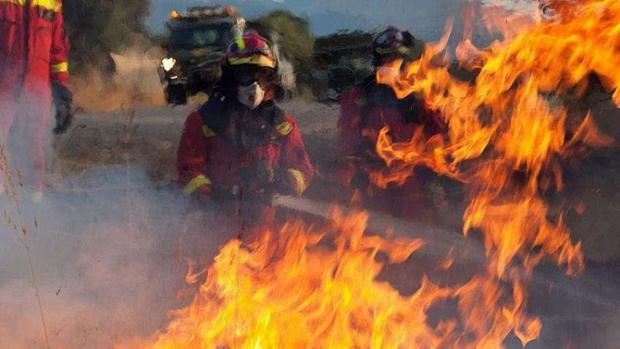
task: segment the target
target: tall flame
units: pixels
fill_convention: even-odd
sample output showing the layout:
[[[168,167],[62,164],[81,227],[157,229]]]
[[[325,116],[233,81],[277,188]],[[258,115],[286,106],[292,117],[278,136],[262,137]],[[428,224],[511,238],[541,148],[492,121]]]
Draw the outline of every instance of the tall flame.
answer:
[[[388,283],[376,281],[385,264],[377,260],[378,255],[386,256],[386,263],[401,263],[424,245],[421,240],[404,238],[384,238],[364,235],[367,219],[366,213],[343,215],[335,210],[332,224],[319,231],[312,230],[299,221],[286,224],[277,234],[266,232],[262,239],[247,247],[237,240],[229,242],[222,250],[209,270],[207,279],[191,305],[174,313],[175,318],[165,331],[144,347],[157,349],[222,348],[499,348],[507,335],[513,332],[525,343],[537,337],[541,327],[540,321],[522,316],[526,294],[516,274],[510,277],[514,280],[514,302],[502,302],[503,288],[483,274],[458,287],[441,287],[424,277],[417,292],[405,297]],[[452,299],[457,300],[459,310],[451,317],[435,324],[429,320],[432,307]]]
[[[511,281],[514,290],[522,290],[534,266],[544,257],[552,257],[558,264],[566,266],[568,275],[583,271],[584,265],[580,244],[573,244],[561,216],[552,221],[548,207],[539,191],[554,184],[558,191],[562,189],[561,170],[556,159],[571,155],[577,146],[599,147],[608,146],[613,141],[596,130],[590,114],[585,115],[580,126],[575,129],[567,129],[568,112],[559,102],[562,95],[584,92],[590,74],[595,74],[611,93],[615,105],[620,106],[620,2],[613,0],[584,0],[578,1],[554,1],[554,19],[523,26],[520,33],[507,32],[508,39],[493,44],[485,50],[477,50],[466,37],[457,50],[457,55],[463,66],[480,69],[474,83],[457,80],[448,72],[444,51],[446,38],[437,44],[429,46],[420,60],[404,65],[402,61],[393,62],[396,68],[401,68],[402,75],[391,84],[378,75],[377,81],[391,85],[399,97],[418,94],[443,114],[449,127],[448,136],[425,139],[423,132],[416,132],[408,143],[392,143],[388,129],[381,130],[376,150],[390,168],[372,175],[375,183],[383,187],[390,183],[404,183],[418,165],[428,166],[438,173],[463,181],[469,189],[471,201],[464,215],[464,234],[474,229],[481,231],[489,260],[486,282],[499,287],[502,282]],[[513,294],[513,301],[518,304],[524,294]],[[513,277],[516,269],[523,271],[520,277]]]
[[[428,46],[422,58],[401,67],[403,74],[391,84],[399,97],[418,94],[443,114],[449,127],[448,135],[428,138],[419,129],[407,143],[393,143],[386,128],[379,133],[376,152],[387,162],[386,170],[371,174],[375,184],[404,183],[418,165],[466,183],[471,201],[464,215],[464,232],[481,231],[489,265],[465,283],[450,287],[436,284],[425,277],[413,295],[404,296],[388,283],[376,280],[384,265],[378,256],[386,256],[386,263],[400,263],[423,246],[423,241],[365,236],[366,214],[343,215],[336,212],[332,224],[318,231],[298,222],[290,222],[274,233],[268,232],[248,247],[235,239],[222,248],[192,304],[174,313],[169,327],[144,347],[158,348],[467,348],[486,349],[504,348],[504,340],[513,333],[525,345],[539,336],[542,324],[538,318],[526,315],[527,285],[534,267],[544,258],[551,258],[573,275],[584,269],[581,245],[573,243],[560,215],[553,219],[540,188],[562,188],[561,170],[557,159],[572,155],[580,146],[601,147],[612,141],[598,132],[588,114],[578,128],[569,128],[568,113],[556,96],[583,90],[585,79],[593,72],[611,92],[616,106],[620,104],[620,3],[616,0],[565,0],[556,2],[554,19],[523,25],[521,30],[481,51],[465,40],[458,51],[462,64],[480,69],[474,83],[457,80],[449,72],[445,50],[449,33],[437,44]],[[456,303],[456,312],[440,321],[428,320],[433,307],[448,301]]]
[[[554,96],[578,90],[594,72],[613,93],[614,103],[620,104],[620,2],[612,0],[583,0],[579,6],[569,7],[558,5],[562,14],[561,18],[529,27],[512,39],[495,43],[475,57],[481,71],[473,83],[460,81],[452,77],[446,65],[437,64],[444,55],[445,40],[437,45],[429,45],[422,58],[403,67],[401,60],[393,63],[404,70],[392,86],[400,98],[413,93],[419,94],[433,107],[441,111],[449,127],[448,136],[424,139],[424,133],[416,132],[408,143],[393,144],[386,129],[381,131],[377,144],[377,151],[390,168],[372,177],[379,186],[404,182],[416,166],[425,165],[440,173],[466,182],[472,194],[471,203],[465,214],[464,232],[473,228],[480,229],[485,235],[485,244],[497,273],[501,277],[505,269],[520,252],[528,255],[534,248],[568,266],[570,273],[584,268],[579,244],[573,245],[561,220],[549,222],[547,207],[539,193],[540,188],[553,181],[558,191],[562,187],[560,170],[555,159],[569,155],[577,144],[595,147],[610,145],[611,140],[598,132],[588,113],[578,130],[566,130],[567,110],[561,105],[553,105]],[[574,131],[573,138],[567,139],[567,131]]]

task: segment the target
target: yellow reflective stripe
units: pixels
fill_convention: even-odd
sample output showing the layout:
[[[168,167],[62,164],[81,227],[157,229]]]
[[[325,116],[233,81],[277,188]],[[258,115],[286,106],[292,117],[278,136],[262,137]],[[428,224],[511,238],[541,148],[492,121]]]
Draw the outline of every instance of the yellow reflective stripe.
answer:
[[[212,137],[216,135],[214,131],[209,128],[208,126],[204,125],[203,124],[202,129],[203,135],[207,138],[208,138]]]
[[[30,7],[41,7],[55,12],[59,12],[62,6],[62,2],[58,0],[30,0]],[[26,6],[26,0],[0,0],[0,3],[10,3],[15,4],[21,6]]]
[[[260,66],[260,67],[275,68],[276,65],[275,60],[269,58],[263,55],[255,55],[246,57],[238,58],[229,58],[229,65],[235,65],[250,64]]]
[[[54,73],[63,73],[68,72],[68,62],[64,62],[60,63],[51,65],[51,72]]]
[[[295,180],[295,193],[296,195],[300,195],[305,191],[307,187],[306,183],[305,178],[302,172],[296,169],[291,168],[287,170],[287,171],[291,177]]]
[[[37,6],[42,7],[46,9],[51,10],[55,12],[59,12],[61,8],[62,4],[62,2],[57,0],[31,0],[31,6],[33,7]]]
[[[285,121],[281,123],[276,127],[278,132],[283,135],[285,136],[289,134],[293,130],[293,126],[290,122],[286,121]]]
[[[187,196],[191,195],[195,190],[204,185],[210,185],[211,183],[210,179],[204,175],[199,175],[194,178],[187,184],[183,190],[183,194]]]
[[[242,37],[238,37],[236,41],[236,43],[239,49],[244,49],[245,47],[245,42]]]

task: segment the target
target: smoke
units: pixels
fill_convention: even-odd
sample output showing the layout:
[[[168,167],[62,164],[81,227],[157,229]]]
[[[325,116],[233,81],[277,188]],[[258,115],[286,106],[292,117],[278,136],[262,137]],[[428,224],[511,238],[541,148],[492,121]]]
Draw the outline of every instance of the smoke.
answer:
[[[280,47],[280,38],[278,32],[271,32],[270,35],[272,43],[273,49],[274,54],[278,62],[278,73],[280,77],[282,85],[285,91],[293,91],[296,87],[296,82],[295,71],[293,65],[281,54]]]
[[[153,106],[161,106],[165,105],[163,89],[157,71],[162,55],[159,48],[138,45],[127,49],[119,53],[110,54],[117,70],[112,77],[106,77],[97,69],[93,69],[84,74],[73,79],[72,88],[74,92],[76,107],[85,111],[109,111],[136,107]]]
[[[176,188],[157,188],[141,169],[124,166],[104,166],[65,178],[63,184],[47,192],[42,204],[31,203],[18,189],[19,205],[27,230],[27,245],[19,243],[21,237],[3,224],[0,228],[0,348],[45,348],[44,331],[35,291],[39,290],[51,348],[107,348],[135,336],[148,336],[166,323],[166,313],[185,304],[187,298],[177,298],[177,293],[187,287],[183,279],[190,260],[205,266],[221,245],[237,234],[216,211],[188,205],[187,198],[180,196]],[[2,209],[10,212],[13,220],[19,222],[13,199],[4,196],[1,201]],[[34,286],[28,266],[28,252],[25,246],[30,249],[37,281]]]
[[[518,12],[524,14],[528,14],[532,16],[537,16],[539,9],[539,2],[535,0],[479,0],[483,4],[488,4],[505,8],[507,10]]]

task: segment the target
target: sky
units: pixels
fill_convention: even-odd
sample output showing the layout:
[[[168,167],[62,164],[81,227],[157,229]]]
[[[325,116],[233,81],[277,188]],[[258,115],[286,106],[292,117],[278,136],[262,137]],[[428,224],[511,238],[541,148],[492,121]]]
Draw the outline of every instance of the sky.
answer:
[[[441,37],[446,20],[450,17],[454,17],[459,20],[463,5],[469,0],[232,0],[223,2],[214,0],[152,0],[152,11],[148,21],[149,28],[156,33],[164,30],[164,23],[169,12],[173,9],[183,9],[190,6],[210,6],[223,3],[236,6],[244,17],[250,19],[276,9],[284,8],[296,14],[310,19],[312,32],[317,35],[324,35],[343,29],[357,29],[372,30],[384,27],[389,24],[408,29],[416,36],[427,41],[434,41]]]

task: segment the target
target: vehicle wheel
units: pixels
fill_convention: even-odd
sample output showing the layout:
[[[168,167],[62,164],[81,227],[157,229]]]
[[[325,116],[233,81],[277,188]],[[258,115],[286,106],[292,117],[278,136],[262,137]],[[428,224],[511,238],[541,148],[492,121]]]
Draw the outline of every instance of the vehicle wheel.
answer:
[[[184,85],[168,85],[165,90],[165,94],[167,103],[175,105],[182,105],[187,103],[187,93]]]

